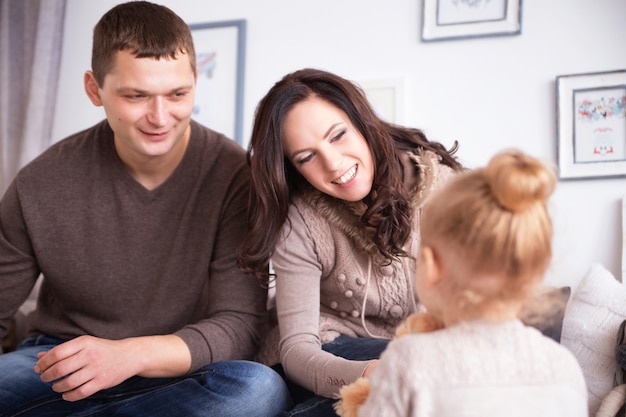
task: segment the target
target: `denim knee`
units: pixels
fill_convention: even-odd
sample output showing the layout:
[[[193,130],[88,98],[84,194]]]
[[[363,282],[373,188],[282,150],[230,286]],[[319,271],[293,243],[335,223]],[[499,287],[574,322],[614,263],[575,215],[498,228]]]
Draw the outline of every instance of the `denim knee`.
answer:
[[[238,410],[231,415],[266,416],[276,416],[292,407],[292,403],[286,383],[280,375],[271,368],[256,362],[246,361],[225,361],[209,365],[200,371],[204,372],[205,384],[213,390],[218,390],[220,395],[230,404],[230,411]]]

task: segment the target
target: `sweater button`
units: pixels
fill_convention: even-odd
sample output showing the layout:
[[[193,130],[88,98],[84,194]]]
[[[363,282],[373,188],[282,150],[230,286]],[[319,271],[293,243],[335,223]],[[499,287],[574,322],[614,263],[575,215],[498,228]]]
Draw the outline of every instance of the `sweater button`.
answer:
[[[360,286],[364,285],[365,284],[365,280],[361,277],[359,277],[356,279],[356,283]]]
[[[345,318],[347,317],[347,313],[343,311],[339,313],[340,317]]]
[[[398,318],[402,317],[403,313],[403,310],[401,306],[399,305],[395,305],[391,307],[389,311],[392,317],[397,318]]]
[[[351,316],[355,318],[359,317],[360,314],[358,310],[354,310],[351,312]]]
[[[353,292],[350,290],[346,290],[344,294],[346,298],[351,298],[353,296]]]
[[[333,301],[330,303],[330,307],[333,309],[337,309],[338,305],[339,304],[335,301]]]
[[[393,266],[391,265],[386,265],[382,267],[381,268],[381,273],[386,276],[390,276],[393,274],[394,270]]]
[[[340,274],[339,275],[337,279],[341,282],[345,282],[346,280],[346,275],[342,273]]]

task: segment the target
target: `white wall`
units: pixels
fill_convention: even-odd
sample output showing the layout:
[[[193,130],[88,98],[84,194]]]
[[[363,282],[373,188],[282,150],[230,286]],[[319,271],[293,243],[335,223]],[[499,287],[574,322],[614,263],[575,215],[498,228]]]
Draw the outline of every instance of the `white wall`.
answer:
[[[247,19],[247,44],[244,107],[244,139],[247,144],[256,104],[274,82],[288,72],[307,66],[330,70],[357,81],[394,77],[403,77],[405,88],[405,123],[423,129],[430,138],[450,146],[457,139],[461,145],[458,155],[467,166],[474,167],[486,163],[490,156],[503,148],[516,147],[551,162],[556,161],[556,121],[555,76],[626,68],[626,55],[623,43],[626,38],[626,0],[524,0],[522,7],[522,35],[426,43],[420,42],[421,0],[319,0],[312,2],[285,0],[160,0],[191,24],[234,19]],[[626,192],[626,178],[561,181],[552,202],[555,231],[553,262],[547,277],[548,284],[576,286],[593,262],[600,262],[618,278],[621,274],[621,198]],[[103,118],[101,109],[93,107],[84,94],[82,86],[83,73],[90,67],[91,32],[99,17],[120,0],[68,0],[61,80],[53,134],[56,141]]]

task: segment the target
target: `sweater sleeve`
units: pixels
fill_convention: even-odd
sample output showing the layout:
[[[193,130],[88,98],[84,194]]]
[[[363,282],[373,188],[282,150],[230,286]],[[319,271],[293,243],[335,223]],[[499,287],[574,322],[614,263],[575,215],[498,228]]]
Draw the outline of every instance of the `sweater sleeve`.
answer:
[[[13,182],[0,202],[0,288],[3,288],[0,292],[0,340],[5,337],[9,329],[10,321],[22,303],[28,296],[39,274],[37,264],[32,254],[32,250],[20,208],[16,184]]]
[[[207,309],[202,320],[186,326],[175,333],[188,344],[192,357],[192,371],[210,363],[223,360],[252,359],[259,343],[260,336],[259,332],[265,319],[266,309],[267,290],[263,288],[249,275],[241,271],[236,265],[237,249],[247,229],[246,214],[249,173],[245,165],[234,166],[230,163],[230,170],[238,171],[231,183],[224,185],[228,190],[223,199],[219,199],[221,206],[219,210],[219,223],[213,239],[214,243],[208,272],[209,278]],[[213,181],[223,181],[218,177],[213,177]]]
[[[279,241],[272,257],[273,266],[276,273],[276,306],[281,337],[280,346],[281,361],[287,375],[294,382],[322,396],[331,397],[337,395],[342,385],[348,384],[360,377],[370,361],[351,361],[334,355],[323,350],[319,335],[320,319],[320,287],[322,268],[317,256],[314,245],[303,219],[295,207],[291,206],[288,220],[283,230],[283,239]]]

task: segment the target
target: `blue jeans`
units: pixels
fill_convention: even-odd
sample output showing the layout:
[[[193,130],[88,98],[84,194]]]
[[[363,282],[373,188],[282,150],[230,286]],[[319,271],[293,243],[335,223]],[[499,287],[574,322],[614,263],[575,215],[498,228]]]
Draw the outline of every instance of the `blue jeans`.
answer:
[[[50,349],[64,341],[44,336],[40,336],[25,341],[13,352],[0,355],[0,416],[35,416],[40,417],[63,416],[168,416],[205,416],[262,417],[277,416],[292,405],[288,390],[282,378],[270,368],[254,362],[244,361],[226,361],[213,363],[183,377],[171,378],[154,378],[132,377],[119,385],[99,392],[85,399],[75,402],[64,401],[59,394],[53,391],[50,383],[42,382],[38,374],[33,371],[38,352]]]
[[[352,360],[367,360],[378,359],[388,343],[389,339],[358,338],[354,338],[342,335],[331,342],[323,345],[322,349],[340,357]],[[282,417],[338,417],[332,405],[338,400],[320,396],[317,396],[313,393],[286,380],[288,385],[293,399],[296,404],[291,410],[281,414]],[[277,371],[284,375],[282,368],[279,364]]]

